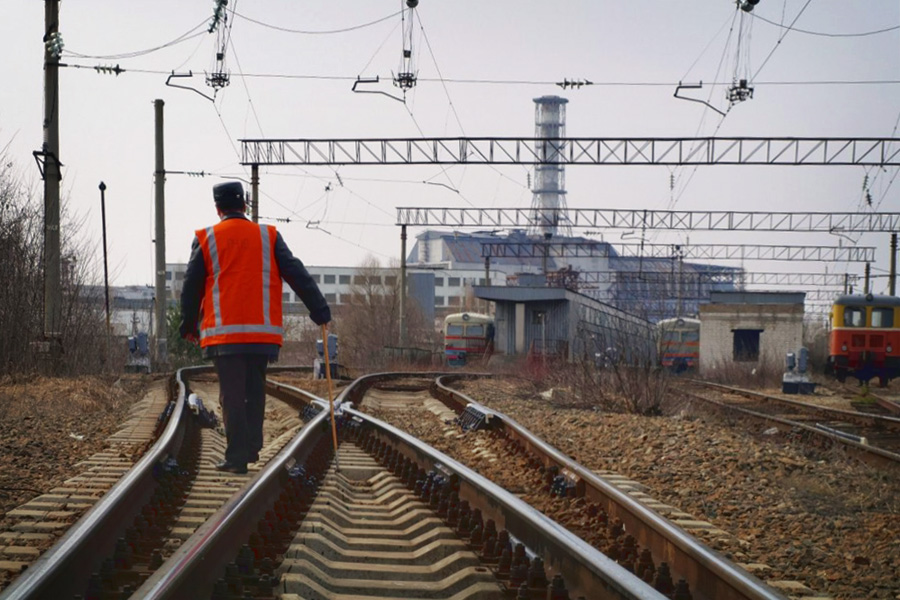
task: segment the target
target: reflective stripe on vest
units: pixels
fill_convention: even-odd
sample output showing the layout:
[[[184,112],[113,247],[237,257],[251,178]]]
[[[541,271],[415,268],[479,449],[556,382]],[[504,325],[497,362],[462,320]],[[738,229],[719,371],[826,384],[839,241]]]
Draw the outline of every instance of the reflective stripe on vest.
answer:
[[[219,288],[219,280],[220,270],[215,235],[212,227],[206,228],[207,238],[207,242],[210,258],[213,265],[213,271],[214,281],[212,294],[215,323],[216,327],[220,326],[222,322],[220,297]],[[201,331],[201,338],[204,337]]]
[[[278,312],[279,324],[272,324],[271,280],[273,274],[271,238],[269,227],[265,225],[259,225],[262,258],[260,283],[262,288],[262,323],[249,323],[225,324],[222,305],[220,279],[222,275],[219,250],[216,239],[215,226],[203,229],[206,239],[205,248],[211,269],[212,284],[211,289],[207,288],[207,300],[211,305],[213,326],[201,326],[200,335],[201,342],[206,341],[214,344],[221,343],[275,343],[280,345],[282,341],[283,329],[280,325],[280,311]],[[261,339],[209,340],[214,337],[231,335],[243,336],[241,335],[266,336]],[[229,285],[233,286],[234,282],[230,279]],[[280,309],[280,295],[277,300]],[[228,302],[235,302],[234,297]]]
[[[260,229],[262,244],[262,278],[263,306],[264,324],[271,327],[270,312],[270,293],[269,288],[271,273],[271,258],[269,250],[269,234],[268,227],[264,225],[259,225]]]
[[[268,325],[230,325],[228,326],[219,326],[212,328],[207,328],[201,331],[201,338],[210,337],[220,335],[242,333],[261,333],[277,335],[283,335],[283,327]]]

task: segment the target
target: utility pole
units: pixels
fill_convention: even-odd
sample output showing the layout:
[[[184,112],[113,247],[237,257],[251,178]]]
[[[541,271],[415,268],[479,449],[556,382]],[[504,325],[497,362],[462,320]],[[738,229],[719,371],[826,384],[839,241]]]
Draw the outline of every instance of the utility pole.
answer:
[[[864,274],[864,294],[870,294],[870,263],[867,262],[865,265]]]
[[[42,149],[34,154],[43,158],[44,199],[44,339],[52,344],[51,353],[60,350],[60,324],[62,299],[61,288],[60,209],[61,163],[59,157],[59,58],[62,48],[62,42],[59,32],[59,0],[45,0],[44,69],[44,112]]]
[[[106,319],[107,341],[107,352],[109,349],[110,327],[109,285],[108,280],[107,238],[106,233],[105,202],[105,190],[108,188],[102,180],[99,185],[99,189],[101,193],[101,206],[102,228],[104,267],[104,281],[105,299]]]
[[[164,164],[163,111],[164,101],[160,99],[154,99],[155,119],[155,277],[156,343],[156,357],[157,365],[165,365],[167,361],[166,316],[166,299],[165,281],[166,265],[165,242],[165,212],[164,208],[165,192],[165,169]]]
[[[890,252],[889,289],[889,294],[892,296],[896,296],[896,267],[898,244],[898,237],[897,233],[891,233]]]
[[[401,258],[400,281],[399,316],[399,336],[401,349],[405,347],[407,339],[406,324],[407,267],[406,262],[407,225],[401,225]]]
[[[254,163],[251,167],[251,218],[254,223],[258,223],[259,191],[259,165]]]

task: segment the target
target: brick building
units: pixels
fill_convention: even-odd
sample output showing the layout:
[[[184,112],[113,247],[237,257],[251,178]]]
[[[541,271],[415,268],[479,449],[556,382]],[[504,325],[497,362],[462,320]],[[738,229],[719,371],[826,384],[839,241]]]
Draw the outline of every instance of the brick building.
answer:
[[[701,324],[700,335],[700,367],[702,375],[709,375],[719,368],[730,365],[746,366],[748,371],[766,365],[781,366],[787,353],[796,351],[802,346],[805,293],[799,292],[711,292],[709,304],[700,304],[699,316]]]

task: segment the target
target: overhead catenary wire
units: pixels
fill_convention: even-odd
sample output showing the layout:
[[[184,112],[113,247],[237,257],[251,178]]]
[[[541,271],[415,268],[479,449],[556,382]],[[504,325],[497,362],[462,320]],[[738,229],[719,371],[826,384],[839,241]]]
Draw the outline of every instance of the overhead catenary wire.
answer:
[[[842,80],[809,80],[755,81],[757,85],[776,86],[844,86],[867,85],[900,85],[900,79],[853,80],[844,79]],[[420,77],[417,82],[454,84],[487,85],[555,86],[558,82],[547,80],[513,80],[436,78]],[[241,77],[250,78],[337,81],[356,81],[358,76],[352,75],[292,74],[286,73],[240,73]],[[591,87],[672,87],[678,85],[678,81],[594,81]],[[173,70],[133,68],[121,68],[122,73],[150,75],[169,75]],[[70,62],[58,65],[65,68],[97,70],[99,66]],[[713,87],[732,86],[732,81],[704,81],[702,85]]]
[[[759,74],[769,61],[781,44],[793,26],[799,19],[813,0],[807,0],[801,9],[794,18],[789,25],[779,37],[774,46],[755,73],[752,78],[754,81]]]
[[[897,25],[885,28],[863,32],[848,33],[820,32],[796,28],[772,21],[760,15],[756,12],[752,12],[748,15],[756,19],[780,28],[803,34],[826,37],[837,38],[850,38],[871,36],[898,30],[900,25]]]
[[[84,59],[115,60],[140,57],[170,47],[188,40],[207,35],[205,28],[207,24],[207,19],[205,18],[201,23],[193,27],[185,33],[170,41],[150,48],[130,52],[111,54],[85,54],[76,52],[69,50],[64,50],[64,56],[72,56]],[[197,32],[198,29],[203,29],[203,31]]]
[[[306,30],[294,29],[271,24],[255,19],[249,17],[240,13],[232,12],[235,16],[257,25],[270,29],[286,33],[306,35],[327,35],[345,33],[359,30],[388,20],[402,13],[402,10],[368,22],[338,29],[322,30]]]

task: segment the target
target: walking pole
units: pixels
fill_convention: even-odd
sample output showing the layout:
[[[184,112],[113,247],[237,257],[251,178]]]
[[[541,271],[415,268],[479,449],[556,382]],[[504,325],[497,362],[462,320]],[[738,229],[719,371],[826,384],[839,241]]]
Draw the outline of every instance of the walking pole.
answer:
[[[325,367],[331,420],[333,444],[334,446],[336,470],[339,471],[338,450],[338,442],[335,417],[331,374],[330,367],[329,351],[326,324],[321,325],[323,344],[323,351],[325,362]]]

